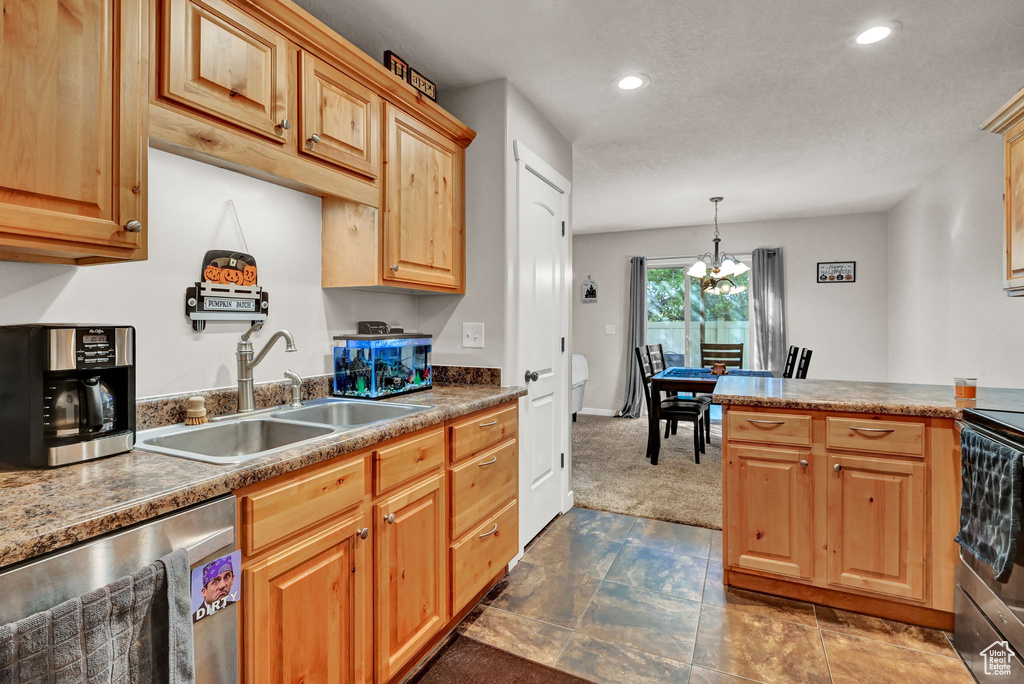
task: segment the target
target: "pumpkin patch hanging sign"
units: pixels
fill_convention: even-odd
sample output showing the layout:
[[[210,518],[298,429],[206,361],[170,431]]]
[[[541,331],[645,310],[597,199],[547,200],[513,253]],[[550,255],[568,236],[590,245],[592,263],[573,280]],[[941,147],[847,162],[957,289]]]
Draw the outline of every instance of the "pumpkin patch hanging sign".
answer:
[[[199,281],[186,289],[186,314],[191,321],[193,329],[198,332],[204,331],[207,320],[241,320],[255,324],[266,319],[268,312],[268,295],[258,284],[258,268],[255,258],[249,254],[224,250],[211,250],[205,253]]]

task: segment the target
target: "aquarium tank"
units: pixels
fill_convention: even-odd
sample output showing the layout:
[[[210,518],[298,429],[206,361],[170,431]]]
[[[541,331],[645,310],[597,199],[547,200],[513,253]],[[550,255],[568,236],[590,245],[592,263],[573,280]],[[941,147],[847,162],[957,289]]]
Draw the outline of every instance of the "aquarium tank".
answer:
[[[335,336],[334,359],[334,396],[373,398],[387,397],[432,387],[431,346],[431,336],[423,334],[397,333],[393,334],[356,334]]]

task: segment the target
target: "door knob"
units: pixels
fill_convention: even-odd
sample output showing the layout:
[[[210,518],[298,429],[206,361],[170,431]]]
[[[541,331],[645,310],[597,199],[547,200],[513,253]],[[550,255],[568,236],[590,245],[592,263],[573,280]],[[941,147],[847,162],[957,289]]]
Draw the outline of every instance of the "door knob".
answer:
[[[359,538],[364,540],[367,539],[369,532],[369,528],[367,527],[368,528],[363,528],[357,531],[357,536],[358,534]]]
[[[394,513],[392,513],[387,516],[385,516],[385,521],[389,524],[394,524],[396,517]]]
[[[807,460],[802,460],[799,462],[801,467],[806,468],[810,465],[809,464]]]
[[[280,122],[279,127],[284,130],[288,130],[291,128],[291,124],[289,120],[285,118]]]
[[[842,465],[838,463],[834,465],[834,471],[838,473],[839,472],[840,472],[844,469]]]
[[[142,229],[142,224],[137,220],[130,220],[124,224],[123,228],[126,232],[133,233],[139,233]]]
[[[397,264],[390,266],[390,269],[394,272],[400,271],[399,270],[400,266]]]
[[[309,138],[309,142],[316,144],[316,143],[320,143],[321,140],[319,135],[314,133]]]
[[[528,369],[525,374],[525,378],[527,385],[531,381],[536,382],[539,378],[539,374],[535,371],[531,373]]]

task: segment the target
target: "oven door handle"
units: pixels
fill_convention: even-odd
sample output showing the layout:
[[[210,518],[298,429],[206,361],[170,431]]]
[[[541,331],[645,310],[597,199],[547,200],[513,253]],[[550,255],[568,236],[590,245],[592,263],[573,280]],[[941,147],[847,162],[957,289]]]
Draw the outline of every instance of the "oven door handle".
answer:
[[[190,565],[194,565],[207,556],[226,546],[233,546],[235,541],[234,531],[234,527],[227,527],[187,547]]]

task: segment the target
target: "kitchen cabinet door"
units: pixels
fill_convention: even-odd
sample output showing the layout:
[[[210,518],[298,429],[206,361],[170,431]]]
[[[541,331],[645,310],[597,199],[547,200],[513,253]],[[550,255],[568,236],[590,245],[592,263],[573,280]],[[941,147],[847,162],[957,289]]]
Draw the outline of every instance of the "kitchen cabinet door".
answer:
[[[380,129],[380,98],[372,91],[338,70],[304,51],[301,55],[300,94],[300,149],[305,154],[373,178],[379,177],[381,140]]]
[[[1005,135],[1005,160],[1006,174],[1005,197],[1006,224],[1005,228],[1006,270],[1006,289],[1015,294],[1024,294],[1024,121],[1009,130]]]
[[[385,193],[386,210],[383,219],[383,279],[387,284],[464,293],[464,149],[449,139],[400,109],[388,104],[386,108],[387,136],[386,180]]]
[[[445,474],[441,473],[382,500],[374,506],[376,545],[376,606],[375,615],[377,662],[377,681],[385,682],[423,647],[447,621],[446,525],[447,513]]]
[[[299,682],[306,684],[368,683],[373,682],[371,614],[372,608],[371,537],[362,540],[360,531],[369,527],[365,512],[361,508],[338,523],[256,563],[244,567],[244,681],[248,684]]]
[[[813,505],[814,495],[812,455],[809,451],[729,445],[727,453],[726,474],[726,498],[728,529],[728,562],[730,566],[803,579],[812,579],[814,551]]]
[[[229,3],[221,0],[163,0],[163,19],[160,92],[162,96],[272,141],[282,143],[290,140],[291,123],[288,119],[294,80],[294,62],[290,67],[290,46],[285,38]]]
[[[830,454],[827,495],[827,539],[828,545],[827,580],[832,585],[870,591],[907,599],[924,599],[925,524],[925,465],[919,462],[877,457]]]
[[[77,261],[94,257],[110,259],[144,258],[146,195],[145,188],[147,119],[148,3],[137,0],[38,0],[4,3],[0,26],[0,252],[5,259],[19,253],[29,260]]]

